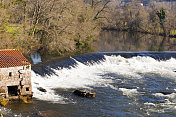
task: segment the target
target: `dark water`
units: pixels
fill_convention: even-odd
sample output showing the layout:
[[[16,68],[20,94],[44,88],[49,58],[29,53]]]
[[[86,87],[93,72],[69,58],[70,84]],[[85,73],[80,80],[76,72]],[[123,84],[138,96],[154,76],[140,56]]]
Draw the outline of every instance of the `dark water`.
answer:
[[[161,36],[148,35],[140,33],[129,33],[125,32],[109,31],[103,31],[100,36],[100,39],[95,43],[94,47],[95,47],[97,51],[104,52],[122,51],[175,51],[176,49],[176,39],[166,38],[165,38]]]
[[[162,37],[148,38],[150,36],[141,36],[141,34],[136,35],[113,32],[105,32],[101,34],[102,41],[98,42],[96,46],[95,46],[100,53],[91,54],[87,54],[66,59],[33,66],[32,76],[32,80],[34,96],[33,103],[31,104],[16,103],[10,104],[6,107],[0,107],[1,112],[8,117],[14,116],[21,117],[38,117],[40,116],[39,112],[48,117],[122,117],[144,117],[148,116],[155,117],[176,117],[176,54],[174,47],[175,40],[171,39],[162,39]],[[96,97],[92,99],[84,98],[73,95],[72,92],[77,89],[83,89],[96,92]],[[38,91],[36,87],[42,87],[48,91],[45,93]],[[144,52],[138,52],[140,51],[146,51]],[[158,51],[162,49],[163,51]]]

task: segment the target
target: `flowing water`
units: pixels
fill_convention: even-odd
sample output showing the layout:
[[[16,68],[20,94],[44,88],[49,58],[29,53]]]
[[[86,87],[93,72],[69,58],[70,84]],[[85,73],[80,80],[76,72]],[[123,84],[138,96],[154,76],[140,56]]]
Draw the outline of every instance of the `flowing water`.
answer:
[[[87,54],[68,58],[61,61],[46,62],[46,63],[34,65],[32,72],[32,83],[34,96],[33,103],[31,104],[16,103],[10,104],[6,107],[0,107],[0,111],[7,117],[15,116],[16,117],[39,117],[39,112],[46,114],[50,117],[122,117],[142,117],[149,116],[154,117],[158,116],[163,117],[176,117],[176,52],[168,50],[163,52],[152,52],[145,48],[145,50],[135,50],[138,51],[147,51],[145,52],[135,52],[129,48],[126,52],[123,52],[123,44],[118,44],[117,46],[108,48],[108,39],[104,39],[104,43],[98,43],[97,50],[100,52],[92,54]],[[96,98],[91,99],[75,96],[72,92],[77,89],[83,89],[96,92]],[[45,88],[48,92],[41,92],[36,88],[41,87]],[[131,39],[130,47],[135,48]],[[162,41],[157,40],[158,43],[165,45]],[[120,42],[120,39],[114,38],[115,40]],[[171,40],[172,44],[175,42]],[[162,47],[158,46],[157,49]]]

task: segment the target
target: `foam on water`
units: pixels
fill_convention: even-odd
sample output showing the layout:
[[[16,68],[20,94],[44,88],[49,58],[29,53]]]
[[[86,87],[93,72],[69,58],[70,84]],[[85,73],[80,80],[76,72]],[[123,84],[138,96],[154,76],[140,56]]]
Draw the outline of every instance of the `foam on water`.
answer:
[[[119,88],[115,87],[113,87],[109,84],[113,83],[113,77],[111,78],[101,77],[105,74],[108,73],[112,73],[123,76],[127,78],[134,78],[138,79],[142,78],[144,74],[149,73],[159,74],[161,76],[168,78],[172,78],[176,81],[176,73],[173,71],[176,70],[176,59],[172,58],[169,60],[163,61],[159,61],[154,59],[150,57],[143,57],[139,56],[131,58],[126,58],[119,56],[106,56],[105,54],[105,59],[100,62],[86,65],[75,60],[77,64],[76,66],[69,68],[65,68],[58,70],[54,69],[56,75],[54,74],[50,76],[47,75],[43,77],[32,72],[32,83],[34,95],[34,97],[38,99],[43,100],[59,103],[63,103],[64,98],[55,93],[54,89],[60,88],[63,89],[75,89],[84,88],[91,89],[92,87],[107,86],[111,87],[117,90]],[[137,94],[137,90],[130,90],[120,89],[122,90],[124,94],[128,94],[128,92],[136,92]],[[41,87],[46,88],[47,92],[41,92],[36,88]]]
[[[123,95],[132,96],[132,95],[136,95],[138,93],[137,89],[129,89],[123,88],[119,88],[119,90],[123,92]]]

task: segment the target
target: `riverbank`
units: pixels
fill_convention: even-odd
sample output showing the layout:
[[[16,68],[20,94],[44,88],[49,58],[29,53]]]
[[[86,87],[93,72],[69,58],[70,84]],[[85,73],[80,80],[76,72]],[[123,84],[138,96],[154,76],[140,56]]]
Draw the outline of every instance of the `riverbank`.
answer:
[[[66,53],[62,55],[51,55],[48,53],[43,54],[39,52],[39,55],[41,60],[40,61],[44,62],[44,63],[48,61],[62,60],[66,58],[70,58],[70,56],[78,56],[84,54],[99,52],[126,51],[138,51],[136,52],[143,51],[175,51],[176,49],[175,45],[176,41],[175,39],[158,35],[153,35],[148,33],[134,32],[136,33],[129,31],[121,31],[117,30],[113,29],[115,30],[105,30],[100,32],[99,39],[96,40],[91,43],[91,49],[86,51],[79,51],[71,53]],[[28,55],[28,61],[29,59],[32,64],[33,62],[30,55]]]
[[[102,30],[105,31],[122,31],[126,32],[137,33],[148,34],[156,36],[160,36],[172,38],[176,38],[176,35],[166,35],[163,33],[156,33],[145,31],[140,31],[127,29],[123,29],[111,27],[110,28],[108,27],[103,27]]]

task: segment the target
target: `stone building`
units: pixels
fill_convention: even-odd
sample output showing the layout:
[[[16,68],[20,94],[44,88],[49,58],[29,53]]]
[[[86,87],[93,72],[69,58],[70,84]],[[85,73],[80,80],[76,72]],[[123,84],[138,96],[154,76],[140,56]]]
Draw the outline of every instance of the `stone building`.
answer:
[[[25,57],[17,50],[11,49],[13,50],[0,50],[0,98],[12,100],[10,99],[21,99],[21,97],[32,97],[31,77],[31,65]]]

